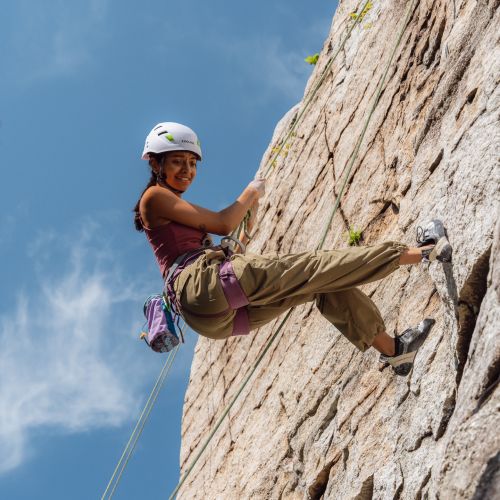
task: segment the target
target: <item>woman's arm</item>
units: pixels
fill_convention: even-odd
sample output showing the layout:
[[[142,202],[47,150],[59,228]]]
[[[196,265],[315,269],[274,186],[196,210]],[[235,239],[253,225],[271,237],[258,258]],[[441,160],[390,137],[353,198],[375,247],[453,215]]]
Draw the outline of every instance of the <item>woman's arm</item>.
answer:
[[[144,193],[140,203],[141,216],[148,227],[154,227],[169,221],[173,221],[211,233],[221,235],[227,235],[237,227],[249,209],[261,194],[257,188],[253,187],[251,183],[241,194],[235,202],[223,210],[216,212],[196,205],[183,200],[167,189],[159,186],[153,186]]]

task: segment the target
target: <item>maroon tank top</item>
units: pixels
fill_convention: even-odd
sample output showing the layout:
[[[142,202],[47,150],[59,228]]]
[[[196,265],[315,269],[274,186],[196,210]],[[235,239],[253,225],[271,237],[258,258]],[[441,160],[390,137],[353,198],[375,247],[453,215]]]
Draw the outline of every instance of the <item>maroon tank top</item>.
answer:
[[[191,250],[197,249],[203,246],[203,241],[207,235],[207,233],[197,229],[175,222],[170,222],[151,229],[144,227],[144,231],[149,242],[152,248],[163,277],[167,274],[169,267],[173,264],[177,257]]]

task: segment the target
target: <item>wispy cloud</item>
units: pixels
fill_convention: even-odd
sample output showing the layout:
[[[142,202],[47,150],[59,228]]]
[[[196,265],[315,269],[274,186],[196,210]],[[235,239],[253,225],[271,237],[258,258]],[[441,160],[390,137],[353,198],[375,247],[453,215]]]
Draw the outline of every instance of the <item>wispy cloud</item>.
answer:
[[[74,432],[104,426],[117,426],[137,414],[138,391],[149,371],[137,358],[136,344],[128,342],[140,327],[139,314],[136,322],[129,313],[131,303],[137,303],[137,287],[116,268],[103,249],[103,244],[92,224],[86,224],[79,238],[71,243],[60,238],[57,243],[59,253],[68,255],[64,264],[41,265],[30,290],[18,292],[16,310],[0,314],[0,473],[20,465],[29,452],[29,436],[32,431],[50,427],[60,432]],[[54,241],[49,233],[48,239],[38,238],[33,256],[37,258],[53,246]]]
[[[260,99],[268,101],[279,96],[296,102],[301,99],[308,79],[312,72],[311,66],[304,61],[305,57],[321,50],[323,46],[315,46],[318,42],[318,33],[323,33],[325,37],[330,29],[331,19],[327,18],[300,27],[300,43],[294,46],[290,41],[277,34],[266,34],[258,31],[252,34],[240,33],[236,36],[228,36],[229,31],[222,20],[210,26],[203,26],[199,28],[199,32],[203,33],[204,43],[208,50],[215,52],[231,67],[231,74],[236,78],[256,83],[261,90]]]
[[[257,81],[267,87],[269,94],[279,93],[285,97],[297,100],[301,98],[304,90],[305,83],[311,71],[309,66],[304,61],[304,54],[287,49],[279,38],[270,37],[266,38],[260,37],[249,39],[244,39],[228,44],[226,40],[220,40],[219,50],[230,59],[232,64],[237,66],[236,74],[241,74],[245,78]]]

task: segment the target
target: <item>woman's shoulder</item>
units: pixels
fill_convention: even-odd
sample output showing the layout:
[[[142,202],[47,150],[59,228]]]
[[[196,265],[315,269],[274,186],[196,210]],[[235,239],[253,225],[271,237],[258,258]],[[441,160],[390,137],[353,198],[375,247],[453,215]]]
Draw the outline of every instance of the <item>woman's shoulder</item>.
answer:
[[[160,215],[162,206],[162,201],[168,200],[170,192],[167,190],[159,186],[150,186],[143,194],[140,201],[139,206],[140,215],[145,224],[145,227],[152,229],[158,226],[167,224],[171,221],[162,215]]]
[[[170,200],[176,201],[172,199],[175,197],[169,190],[157,185],[148,187],[141,197],[140,204],[141,207],[154,207],[154,206]]]
[[[162,187],[158,185],[155,185],[148,187],[143,194],[142,197],[147,199],[150,198],[164,197],[168,197],[174,195],[169,190]]]

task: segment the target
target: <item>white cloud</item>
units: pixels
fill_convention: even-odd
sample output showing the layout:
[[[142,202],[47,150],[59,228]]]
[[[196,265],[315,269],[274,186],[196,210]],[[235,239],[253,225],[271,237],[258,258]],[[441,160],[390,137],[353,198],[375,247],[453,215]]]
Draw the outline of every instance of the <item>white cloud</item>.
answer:
[[[82,236],[69,245],[69,241],[58,240],[56,253],[69,255],[67,260],[49,268],[48,263],[37,271],[38,280],[28,292],[18,292],[16,310],[0,314],[0,473],[20,465],[30,452],[29,439],[31,431],[50,428],[60,433],[81,431],[104,426],[117,426],[137,415],[138,393],[147,378],[150,385],[151,367],[146,368],[144,358],[137,355],[137,343],[128,342],[141,326],[140,309],[128,313],[132,301],[136,306],[139,295],[128,275],[125,283],[124,275],[105,255],[102,242],[92,224],[83,224]],[[39,238],[36,245],[36,259],[54,245],[51,237],[46,240],[47,245]]]

